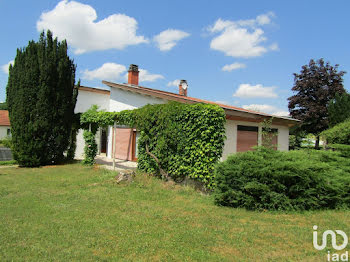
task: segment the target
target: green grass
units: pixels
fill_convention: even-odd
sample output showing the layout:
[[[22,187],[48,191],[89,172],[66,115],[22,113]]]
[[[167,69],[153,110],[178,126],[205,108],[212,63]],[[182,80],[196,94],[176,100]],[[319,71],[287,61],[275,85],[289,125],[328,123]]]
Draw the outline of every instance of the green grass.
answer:
[[[157,179],[143,175],[138,175],[133,183],[115,184],[114,179],[115,173],[84,167],[78,164],[29,169],[15,168],[0,168],[0,261],[326,261],[326,251],[316,251],[312,245],[312,226],[316,224],[320,230],[333,229],[341,229],[350,236],[349,211],[326,211],[298,213],[257,212],[214,206],[212,197],[195,192],[190,188],[162,182]]]

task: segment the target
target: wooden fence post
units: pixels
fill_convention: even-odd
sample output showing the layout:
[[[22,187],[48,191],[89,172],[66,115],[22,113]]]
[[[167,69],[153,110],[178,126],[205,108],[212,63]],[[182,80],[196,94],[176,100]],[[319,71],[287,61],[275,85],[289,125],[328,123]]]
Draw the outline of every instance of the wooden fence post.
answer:
[[[116,126],[116,121],[114,121],[113,131],[112,134],[113,132],[112,145],[112,152],[113,156],[112,154],[113,160],[113,170],[115,170],[115,136],[116,130],[115,132]]]

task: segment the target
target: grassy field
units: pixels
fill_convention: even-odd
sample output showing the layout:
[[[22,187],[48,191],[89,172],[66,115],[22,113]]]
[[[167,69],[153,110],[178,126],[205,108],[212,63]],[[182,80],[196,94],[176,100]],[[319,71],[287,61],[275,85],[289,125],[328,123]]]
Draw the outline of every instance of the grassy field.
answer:
[[[328,229],[341,229],[350,236],[349,211],[328,211],[284,214],[268,212],[261,213],[215,206],[211,196],[202,195],[189,188],[162,182],[149,176],[138,175],[133,183],[116,184],[114,180],[115,174],[109,171],[87,168],[77,164],[29,169],[11,168],[0,168],[0,261],[326,261],[327,250],[317,251],[312,246],[312,228],[316,223],[321,231]]]

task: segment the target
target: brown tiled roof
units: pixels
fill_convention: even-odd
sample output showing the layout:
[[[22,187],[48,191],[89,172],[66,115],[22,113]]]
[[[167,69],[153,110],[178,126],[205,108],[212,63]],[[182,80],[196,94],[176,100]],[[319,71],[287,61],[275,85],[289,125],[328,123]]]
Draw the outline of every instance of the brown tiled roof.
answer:
[[[110,91],[108,90],[96,88],[83,86],[81,86],[80,85],[79,90],[91,92],[103,94],[109,95],[110,93]]]
[[[160,98],[168,100],[181,102],[186,103],[203,103],[214,104],[218,105],[223,108],[226,112],[231,111],[246,113],[251,114],[262,117],[262,118],[271,117],[289,122],[298,122],[299,120],[294,119],[287,117],[282,117],[255,111],[245,109],[233,106],[227,105],[222,104],[206,100],[185,96],[178,94],[170,92],[153,89],[144,87],[126,84],[118,84],[106,81],[101,82],[108,86],[118,88],[129,91]],[[230,119],[230,117],[227,118]]]
[[[9,114],[7,110],[0,110],[0,126],[10,126]]]

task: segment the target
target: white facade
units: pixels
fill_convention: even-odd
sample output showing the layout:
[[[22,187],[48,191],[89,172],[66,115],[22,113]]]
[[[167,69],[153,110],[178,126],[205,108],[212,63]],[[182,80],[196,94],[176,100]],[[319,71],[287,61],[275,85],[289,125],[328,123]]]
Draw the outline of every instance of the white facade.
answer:
[[[154,97],[135,93],[116,88],[111,88],[110,99],[110,105],[109,110],[112,112],[117,112],[125,110],[139,108],[148,104],[160,104],[165,103],[168,101]]]
[[[227,120],[225,125],[226,133],[226,139],[225,144],[223,150],[223,154],[222,159],[225,160],[229,155],[237,152],[237,125],[251,126],[255,126],[259,128],[258,137],[258,145],[261,145],[262,137],[262,124],[253,122],[243,121]],[[278,143],[277,148],[281,151],[289,151],[289,128],[285,126],[275,125],[271,125],[271,128],[278,129],[278,134],[277,139]]]
[[[10,131],[8,130],[10,130],[10,126],[0,126],[0,139],[3,139],[9,136],[10,135]]]
[[[77,101],[75,109],[75,113],[82,113],[88,110],[93,105],[95,105],[99,106],[99,109],[109,111],[110,97],[108,93],[102,93],[90,91],[86,91],[84,88],[80,89],[78,94]],[[84,130],[80,129],[77,134],[75,158],[80,159],[84,158],[84,146],[85,144],[83,136],[83,131]],[[99,138],[100,134],[98,131],[96,135],[96,140],[99,148],[100,139]]]
[[[119,88],[111,87],[110,94],[103,94],[90,91],[86,91],[80,90],[79,93],[75,113],[84,112],[89,109],[92,105],[96,104],[102,109],[113,112],[118,112],[124,110],[139,108],[148,104],[159,104],[166,103],[167,100],[162,99],[148,95],[145,95],[124,90]],[[223,155],[222,159],[225,160],[229,154],[237,153],[237,125],[252,126],[256,126],[259,128],[258,137],[259,137],[258,142],[260,146],[261,142],[262,126],[260,123],[245,121],[227,120],[226,125],[226,139],[223,151]],[[278,129],[278,150],[284,151],[288,151],[289,145],[289,129],[287,126],[273,125],[270,127]],[[77,137],[77,141],[76,158],[83,158],[84,139],[83,138],[82,131],[80,130]],[[107,156],[111,158],[112,138],[112,127],[110,127],[107,133]],[[99,131],[96,136],[97,143],[99,144],[101,135]]]

